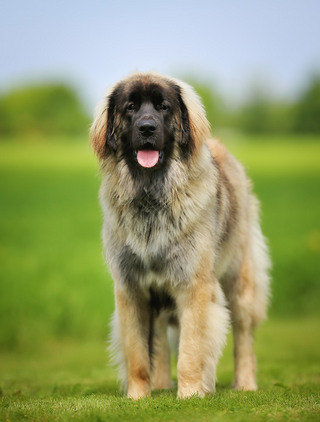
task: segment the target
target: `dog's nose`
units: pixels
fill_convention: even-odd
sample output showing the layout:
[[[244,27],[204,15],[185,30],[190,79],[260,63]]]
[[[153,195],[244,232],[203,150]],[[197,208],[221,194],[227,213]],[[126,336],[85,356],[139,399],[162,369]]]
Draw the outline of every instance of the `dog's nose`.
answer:
[[[138,124],[138,128],[142,135],[143,134],[145,136],[149,136],[153,134],[157,128],[156,122],[154,120],[150,119],[142,119]]]

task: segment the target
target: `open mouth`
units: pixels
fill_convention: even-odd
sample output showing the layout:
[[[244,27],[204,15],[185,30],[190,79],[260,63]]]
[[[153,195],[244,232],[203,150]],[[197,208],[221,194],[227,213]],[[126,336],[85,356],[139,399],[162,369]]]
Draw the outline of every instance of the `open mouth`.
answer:
[[[164,154],[163,151],[160,151],[152,149],[151,146],[147,145],[146,148],[136,151],[136,158],[140,166],[144,167],[145,168],[150,168],[155,167],[158,163],[162,163]]]

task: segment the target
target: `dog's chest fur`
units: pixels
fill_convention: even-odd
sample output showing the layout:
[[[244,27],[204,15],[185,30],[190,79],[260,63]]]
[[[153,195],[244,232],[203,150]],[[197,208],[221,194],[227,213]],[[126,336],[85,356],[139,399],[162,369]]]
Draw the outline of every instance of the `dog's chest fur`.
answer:
[[[104,234],[104,243],[108,261],[117,266],[118,272],[126,283],[148,285],[152,284],[156,281],[160,285],[168,283],[175,284],[186,282],[193,277],[197,267],[197,261],[200,249],[210,245],[204,244],[203,239],[209,239],[208,231],[212,230],[209,220],[213,218],[213,196],[199,177],[196,182],[194,187],[197,191],[198,202],[194,201],[190,195],[190,187],[186,190],[169,182],[146,186],[130,196],[123,195],[121,184],[117,185],[116,189],[110,191],[107,177],[101,191],[101,200],[104,210],[105,217]]]

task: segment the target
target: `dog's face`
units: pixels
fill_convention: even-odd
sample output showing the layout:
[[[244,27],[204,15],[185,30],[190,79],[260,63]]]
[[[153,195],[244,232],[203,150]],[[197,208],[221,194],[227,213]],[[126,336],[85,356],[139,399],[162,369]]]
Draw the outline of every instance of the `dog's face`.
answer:
[[[179,97],[175,87],[150,81],[136,80],[121,85],[111,94],[109,101],[109,112],[108,129],[117,126],[116,130],[107,131],[107,145],[114,150],[120,149],[129,167],[135,170],[149,171],[161,169],[171,155],[176,142],[179,143],[181,134],[180,122],[182,114],[179,105]]]
[[[208,123],[205,117],[201,104],[193,90],[187,85],[181,86],[177,81],[152,74],[135,74],[119,83],[111,90],[109,95],[100,105],[97,116],[91,130],[91,142],[100,159],[104,159],[109,156],[114,156],[117,160],[124,159],[131,171],[136,174],[157,172],[165,168],[170,158],[175,157],[180,160],[187,159],[192,153],[199,142],[199,138],[208,132]],[[195,115],[190,115],[187,102],[193,102],[192,109]]]

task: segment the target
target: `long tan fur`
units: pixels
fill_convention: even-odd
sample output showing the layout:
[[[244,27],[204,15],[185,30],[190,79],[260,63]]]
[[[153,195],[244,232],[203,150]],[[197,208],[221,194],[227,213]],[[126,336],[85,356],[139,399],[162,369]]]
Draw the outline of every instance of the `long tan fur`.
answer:
[[[191,87],[183,82],[153,73],[139,74],[129,76],[113,87],[99,105],[91,131],[91,143],[101,163],[102,179],[100,199],[104,215],[103,238],[105,254],[114,280],[116,309],[112,325],[112,347],[124,387],[129,397],[136,399],[150,395],[152,388],[171,388],[170,353],[167,336],[167,326],[175,325],[179,331],[178,364],[178,397],[203,396],[215,390],[216,367],[224,345],[230,319],[233,327],[235,366],[234,389],[256,390],[255,361],[253,346],[253,330],[266,314],[269,285],[268,271],[269,265],[268,251],[259,224],[257,201],[251,192],[251,186],[242,167],[220,142],[210,138],[209,125],[200,100]],[[136,177],[128,165],[123,148],[125,125],[120,108],[121,99],[126,98],[133,86],[139,86],[148,92],[148,86],[156,86],[170,98],[179,97],[180,108],[173,106],[170,127],[174,144],[171,153],[166,162],[167,170],[162,177],[155,180],[148,173],[145,179]],[[187,135],[190,143],[189,154],[180,152],[188,147],[180,140]]]

